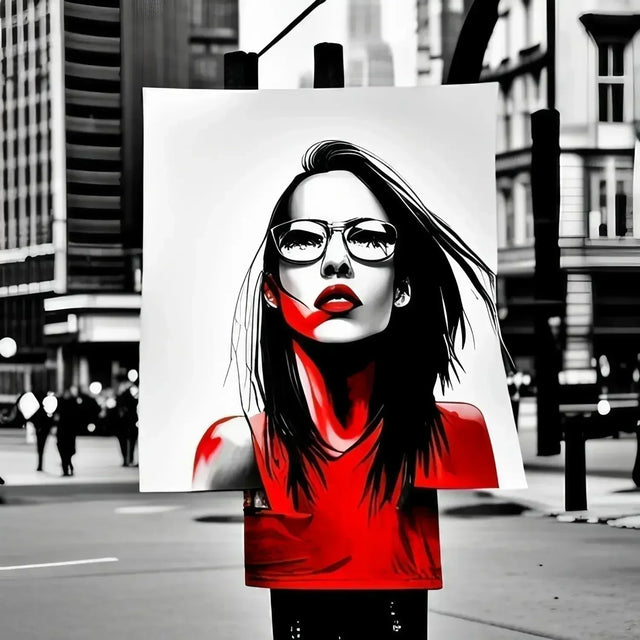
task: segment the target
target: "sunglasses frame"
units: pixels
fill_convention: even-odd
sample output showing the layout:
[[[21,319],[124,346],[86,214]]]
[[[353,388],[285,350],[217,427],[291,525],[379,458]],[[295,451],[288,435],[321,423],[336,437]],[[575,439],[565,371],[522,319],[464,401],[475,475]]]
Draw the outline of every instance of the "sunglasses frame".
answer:
[[[351,250],[345,236],[344,232],[360,223],[372,221],[392,228],[395,234],[395,239],[397,242],[398,234],[397,228],[392,223],[371,218],[354,218],[344,222],[336,223],[330,223],[324,220],[312,219],[301,219],[293,220],[281,223],[271,228],[270,232],[275,248],[282,259],[293,264],[311,264],[323,259],[326,253],[329,242],[334,232],[340,231],[345,249],[350,257],[358,262],[371,263],[376,263],[385,261],[394,256],[396,242],[394,242],[392,250],[390,254],[379,259],[365,259],[355,256]],[[318,257],[308,260],[294,260],[283,255],[275,232],[286,225],[290,225],[296,222],[311,222],[319,224],[325,230],[325,237],[324,246],[321,253]]]

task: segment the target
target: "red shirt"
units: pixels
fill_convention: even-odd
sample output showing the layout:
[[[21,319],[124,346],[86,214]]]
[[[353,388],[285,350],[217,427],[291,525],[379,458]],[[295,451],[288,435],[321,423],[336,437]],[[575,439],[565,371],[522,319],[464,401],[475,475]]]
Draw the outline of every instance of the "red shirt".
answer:
[[[270,508],[245,514],[245,554],[246,584],[250,586],[289,589],[440,589],[442,584],[436,492],[428,489],[496,488],[498,483],[492,450],[486,426],[480,411],[470,404],[440,404],[448,446],[446,450],[432,453],[428,471],[417,469],[415,487],[425,489],[422,500],[403,511],[397,508],[401,487],[398,481],[392,500],[372,510],[369,496],[365,495],[366,479],[373,460],[372,450],[380,431],[380,424],[340,456],[320,462],[324,484],[315,472],[308,472],[313,495],[312,503],[300,491],[298,508],[294,509],[292,498],[287,492],[288,464],[286,450],[279,441],[270,443],[268,454],[273,462],[268,473],[265,457],[265,420],[262,414],[251,419],[255,456]]]

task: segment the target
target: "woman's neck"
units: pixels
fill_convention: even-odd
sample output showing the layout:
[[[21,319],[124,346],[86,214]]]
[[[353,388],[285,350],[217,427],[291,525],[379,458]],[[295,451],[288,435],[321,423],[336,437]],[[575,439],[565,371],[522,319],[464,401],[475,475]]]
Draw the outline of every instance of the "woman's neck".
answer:
[[[377,409],[374,405],[374,385],[375,363],[370,357],[365,355],[368,350],[348,345],[324,345],[303,344],[294,340],[293,346],[300,378],[311,416],[322,439],[329,445],[330,449],[341,453],[345,451],[361,438]]]

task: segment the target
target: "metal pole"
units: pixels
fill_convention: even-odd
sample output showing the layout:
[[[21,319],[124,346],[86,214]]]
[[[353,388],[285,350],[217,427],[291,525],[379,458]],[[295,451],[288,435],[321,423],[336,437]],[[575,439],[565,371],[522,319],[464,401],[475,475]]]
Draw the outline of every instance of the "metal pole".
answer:
[[[484,55],[498,18],[498,10],[499,0],[475,0],[467,14],[459,35],[446,79],[443,79],[443,84],[462,84],[479,82],[483,63]]]
[[[532,148],[531,185],[533,208],[535,244],[534,248],[535,260],[534,284],[535,296],[535,353],[537,398],[538,404],[537,451],[540,456],[556,455],[560,453],[561,430],[559,404],[559,375],[561,354],[559,336],[562,322],[564,293],[562,273],[560,269],[559,226],[560,183],[559,176],[559,114],[556,110],[545,109],[532,113]]]
[[[344,88],[344,77],[343,48],[341,44],[324,42],[314,45],[314,88]]]
[[[586,469],[585,440],[583,429],[577,425],[573,428],[569,428],[565,434],[565,511],[582,511],[587,509]]]
[[[556,71],[555,67],[556,59],[556,0],[546,0],[546,22],[547,50],[548,62],[546,66],[547,72],[547,107],[551,109],[556,109]]]
[[[327,0],[316,0],[306,9],[288,25],[270,42],[257,54],[260,57],[276,44],[309,15],[315,9]]]
[[[224,54],[224,89],[258,89],[258,58],[257,53],[240,51],[235,51]]]

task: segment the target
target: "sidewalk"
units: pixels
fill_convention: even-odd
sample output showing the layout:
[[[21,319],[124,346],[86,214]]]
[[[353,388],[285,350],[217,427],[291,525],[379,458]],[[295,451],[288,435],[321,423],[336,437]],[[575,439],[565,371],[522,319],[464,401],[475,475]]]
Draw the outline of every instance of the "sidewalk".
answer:
[[[498,490],[490,492],[494,496],[524,505],[534,510],[556,516],[564,521],[603,522],[617,526],[640,528],[640,489],[636,488],[631,478],[631,472],[635,459],[637,446],[635,434],[621,434],[619,439],[607,438],[588,440],[585,445],[587,476],[587,510],[566,512],[565,505],[564,441],[561,445],[562,450],[560,455],[540,457],[536,453],[536,422],[525,421],[518,432],[528,485],[526,490]]]
[[[76,443],[77,452],[73,459],[74,469],[74,477],[62,477],[60,459],[56,446],[56,436],[49,436],[45,448],[43,472],[36,471],[37,461],[36,444],[26,442],[26,432],[21,429],[12,429],[0,428],[0,475],[4,480],[6,486],[32,486],[36,485],[67,486],[76,486],[85,484],[122,483],[138,484],[138,469],[133,467],[121,467],[122,459],[116,437],[82,436],[77,438]]]

